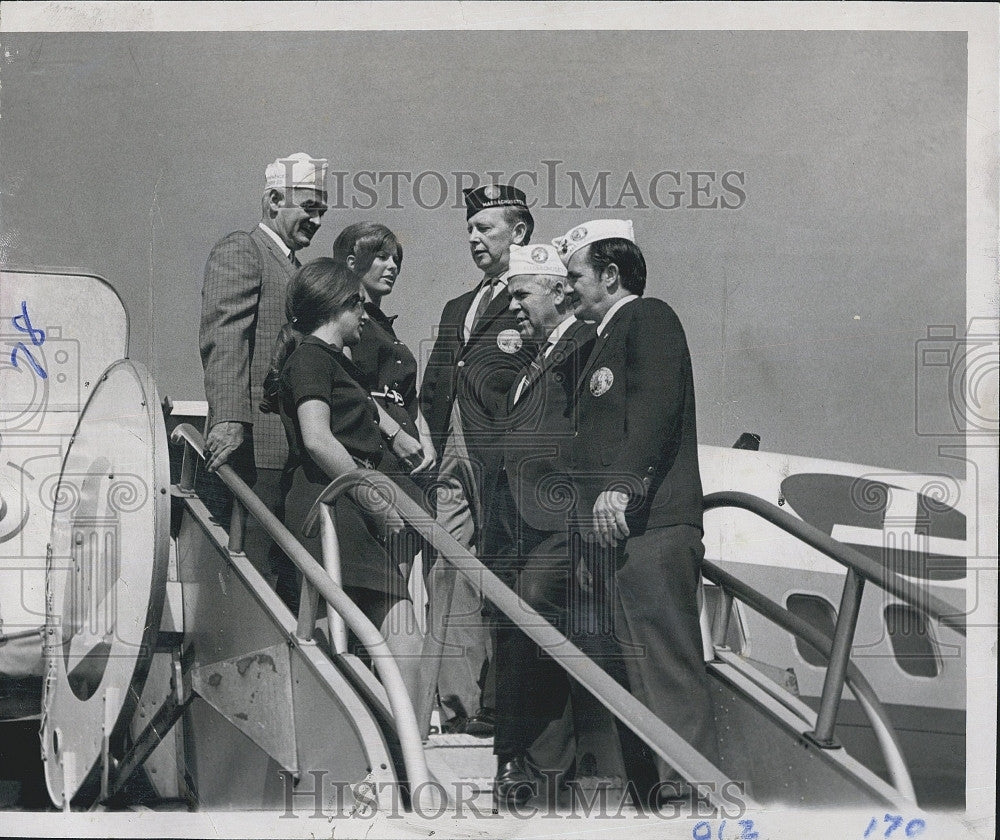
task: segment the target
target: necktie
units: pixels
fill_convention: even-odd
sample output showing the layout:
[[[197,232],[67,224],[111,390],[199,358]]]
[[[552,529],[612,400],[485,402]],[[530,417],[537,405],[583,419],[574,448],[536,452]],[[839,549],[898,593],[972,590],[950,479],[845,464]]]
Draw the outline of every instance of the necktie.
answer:
[[[528,371],[521,380],[516,391],[514,400],[515,404],[539,377],[542,371],[542,366],[546,352],[550,345],[547,342],[540,350],[534,359],[530,363]]]
[[[483,281],[483,288],[487,289],[482,295],[476,309],[476,313],[472,323],[471,334],[477,331],[480,322],[489,306],[493,302],[494,281],[488,279]]]
[[[298,259],[295,251],[289,251],[289,260],[294,267],[297,268],[301,267],[301,263]]]

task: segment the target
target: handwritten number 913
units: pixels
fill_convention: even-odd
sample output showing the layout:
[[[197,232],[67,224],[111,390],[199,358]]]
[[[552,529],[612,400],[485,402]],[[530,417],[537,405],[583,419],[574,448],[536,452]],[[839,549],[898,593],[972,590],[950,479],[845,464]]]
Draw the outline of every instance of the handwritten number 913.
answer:
[[[882,837],[889,838],[903,825],[904,819],[901,815],[885,814],[882,821],[888,824]],[[908,838],[916,837],[926,830],[926,822],[920,818],[909,820],[903,829],[903,835]],[[862,838],[868,838],[874,835],[880,824],[878,818],[873,817],[869,823]]]
[[[27,310],[26,301],[21,301],[21,315],[12,318],[12,324],[17,331],[26,334],[30,339],[33,346],[41,346],[45,340],[45,331],[32,326]],[[21,341],[14,346],[10,356],[11,365],[15,368],[19,368],[18,355],[21,354],[31,366],[37,375],[44,380],[48,376],[42,365],[38,362],[25,342]]]
[[[759,833],[753,830],[753,821],[748,819],[736,821],[740,832],[725,834],[727,820],[722,820],[714,837],[712,827],[708,821],[700,821],[693,827],[692,834],[693,840],[759,840]]]

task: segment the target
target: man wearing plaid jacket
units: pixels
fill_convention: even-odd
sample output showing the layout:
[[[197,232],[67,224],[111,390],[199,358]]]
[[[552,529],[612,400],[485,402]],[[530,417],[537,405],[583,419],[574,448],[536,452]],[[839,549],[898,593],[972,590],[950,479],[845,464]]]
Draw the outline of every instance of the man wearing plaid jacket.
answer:
[[[209,473],[228,463],[248,482],[266,505],[280,517],[284,501],[283,473],[289,452],[278,415],[261,413],[262,386],[276,337],[285,321],[285,289],[299,264],[297,252],[309,245],[327,208],[325,183],[326,161],[299,153],[273,161],[266,169],[261,221],[252,232],[233,232],[214,245],[206,267],[202,299],[200,342],[208,410],[205,456]],[[276,572],[269,557],[271,541],[251,517],[245,537],[245,553],[258,570],[271,580]],[[224,500],[213,513],[225,522],[228,518]]]

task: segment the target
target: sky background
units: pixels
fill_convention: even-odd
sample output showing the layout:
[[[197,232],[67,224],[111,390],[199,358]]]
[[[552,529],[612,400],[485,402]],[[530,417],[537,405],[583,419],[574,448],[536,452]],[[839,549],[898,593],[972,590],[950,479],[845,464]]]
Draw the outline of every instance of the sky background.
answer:
[[[259,219],[264,166],[276,157],[304,150],[346,173],[342,208],[332,208],[303,260],[329,255],[335,235],[348,223],[374,218],[395,230],[405,247],[403,271],[385,310],[400,313],[396,330],[417,354],[426,354],[442,305],[480,279],[468,253],[464,212],[455,206],[455,172],[536,172],[538,188],[524,175],[519,184],[537,200],[535,241],[546,241],[581,222],[606,215],[632,219],[649,267],[647,293],[668,301],[680,315],[693,356],[701,443],[730,446],[744,430],[760,433],[763,449],[918,471],[961,473],[956,461],[937,455],[951,421],[940,371],[921,367],[918,352],[931,327],[965,323],[965,190],[966,38],[964,33],[905,32],[469,32],[10,34],[0,40],[0,263],[19,267],[76,266],[102,275],[116,287],[131,315],[131,356],[150,367],[163,397],[203,399],[197,336],[204,263],[214,242],[233,229],[251,230]],[[450,192],[442,207],[422,209],[404,180],[394,207],[388,180],[376,186],[376,207],[351,208],[352,199],[369,203],[351,180],[365,171],[443,172]],[[697,202],[726,201],[737,208],[693,208],[689,176],[680,207],[665,210],[649,203],[650,178],[666,170],[716,172],[715,184]],[[572,207],[571,170],[588,185],[606,170],[609,202],[614,204],[631,171],[646,207],[625,196],[623,209]],[[741,171],[744,200],[719,184],[725,171]],[[425,175],[422,201],[436,204],[439,181]],[[667,175],[657,195],[666,204],[675,185]],[[556,192],[547,184],[555,159]]]

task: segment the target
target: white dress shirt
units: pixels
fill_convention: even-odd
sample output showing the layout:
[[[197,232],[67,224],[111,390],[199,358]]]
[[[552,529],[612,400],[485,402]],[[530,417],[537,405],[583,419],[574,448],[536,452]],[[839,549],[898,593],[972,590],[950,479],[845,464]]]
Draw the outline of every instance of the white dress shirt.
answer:
[[[629,302],[638,299],[639,295],[631,294],[615,302],[605,315],[596,330],[598,337],[602,334],[607,325],[616,312]]]
[[[268,236],[274,240],[286,258],[290,258],[291,254],[291,250],[276,232],[262,222],[257,225],[258,227],[265,232]]]

